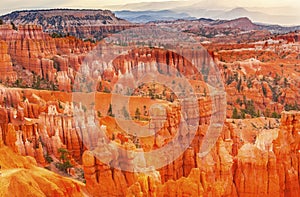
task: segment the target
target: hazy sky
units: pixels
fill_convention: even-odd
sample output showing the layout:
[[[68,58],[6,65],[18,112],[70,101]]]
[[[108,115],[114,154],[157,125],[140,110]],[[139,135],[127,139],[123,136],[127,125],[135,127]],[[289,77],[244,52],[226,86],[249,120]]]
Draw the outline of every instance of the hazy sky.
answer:
[[[150,2],[160,2],[171,1],[169,0],[45,0],[29,1],[27,0],[25,4],[23,0],[0,0],[0,14],[8,13],[15,10],[44,8],[98,8],[103,9],[112,8],[114,7],[108,5],[122,5],[131,3]],[[183,0],[171,0],[174,1],[178,1],[178,6],[180,5],[196,3],[210,8],[234,8],[239,6],[248,8],[250,7],[263,8],[268,11],[268,8],[272,8],[277,7],[276,14],[281,14],[288,15],[292,14],[297,13],[298,16],[300,5],[299,0]],[[278,13],[278,8],[279,10],[280,13]]]

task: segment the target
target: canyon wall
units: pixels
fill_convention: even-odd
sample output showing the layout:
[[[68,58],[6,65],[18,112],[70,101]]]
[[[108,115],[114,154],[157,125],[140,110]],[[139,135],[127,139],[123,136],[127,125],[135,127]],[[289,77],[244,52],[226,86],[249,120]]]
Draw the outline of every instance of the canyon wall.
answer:
[[[111,11],[107,10],[94,10],[58,9],[53,9],[51,10],[42,10],[20,11],[13,12],[9,14],[2,16],[2,19],[6,22],[13,22],[16,26],[21,25],[35,24],[43,27],[44,31],[57,36],[62,35],[69,35],[84,39],[100,40],[102,38],[112,33],[114,33],[133,27],[137,26],[115,16]]]
[[[26,70],[28,70],[41,79],[47,80],[58,86],[59,90],[71,91],[71,84],[74,79],[74,70],[77,71],[84,58],[86,53],[92,49],[94,45],[90,42],[85,42],[74,37],[58,38],[55,39],[43,32],[41,27],[36,25],[19,25],[17,31],[10,25],[5,24],[0,26],[0,39],[7,43],[3,45],[2,54],[6,53],[10,56],[2,55],[5,68],[5,72],[1,72],[4,76],[6,72],[10,72],[11,67],[8,66],[12,61],[15,67],[20,67],[18,79],[24,81],[28,80]],[[11,57],[11,61],[9,62],[9,56]],[[14,74],[10,76],[16,78]]]

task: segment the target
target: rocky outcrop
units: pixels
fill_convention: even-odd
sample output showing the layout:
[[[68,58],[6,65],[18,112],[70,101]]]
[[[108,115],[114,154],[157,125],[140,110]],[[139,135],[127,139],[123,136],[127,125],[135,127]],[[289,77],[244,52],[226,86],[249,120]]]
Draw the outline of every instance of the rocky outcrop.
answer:
[[[53,9],[51,10],[42,10],[20,11],[13,12],[9,14],[2,16],[3,20],[8,22],[12,22],[17,25],[36,24],[42,26],[45,31],[51,33],[56,33],[56,35],[70,35],[85,39],[90,38],[99,40],[109,34],[121,31],[136,26],[122,19],[117,18],[111,11],[107,10],[92,10],[60,9]]]
[[[300,35],[299,30],[298,32],[288,33],[289,34],[279,35],[274,37],[275,40],[285,40],[289,43],[293,43],[298,42],[300,41]]]
[[[13,70],[10,54],[9,56],[8,52],[8,48],[7,44],[3,41],[0,41],[0,80],[3,82],[10,81],[14,81],[17,79],[17,75],[16,74]]]
[[[17,31],[13,30],[11,25],[5,25],[8,27],[5,29],[1,29],[1,34],[0,39],[6,41],[9,49],[8,51],[12,58],[12,60],[21,65],[25,68],[43,77],[42,63],[41,59],[49,56],[56,53],[56,49],[54,40],[48,35],[42,32],[42,27],[35,25],[27,25],[19,26]],[[49,71],[53,70],[53,66],[51,67],[48,62],[43,61],[43,68],[48,67]]]
[[[234,169],[235,173],[234,180],[239,196],[259,195],[280,196],[292,196],[296,193],[299,193],[299,139],[298,124],[299,112],[282,112],[281,125],[279,131],[273,130],[275,131],[262,132],[257,136],[255,144],[244,144],[239,150],[237,157],[237,164]]]
[[[13,194],[15,196],[24,196],[24,194],[32,196],[44,196],[48,195],[55,196],[83,196],[83,189],[84,185],[79,183],[63,177],[48,170],[41,168],[37,167],[36,161],[31,157],[26,157],[18,155],[9,148],[5,146],[1,146],[0,151],[0,160],[1,170],[0,189],[1,187],[0,194],[2,196],[9,196]]]
[[[299,193],[299,133],[294,131],[298,131],[298,112],[283,112],[282,116],[280,129],[271,129],[262,131],[257,134],[255,142],[246,142],[242,145],[236,146],[236,142],[247,141],[247,136],[237,136],[233,132],[238,132],[237,128],[233,129],[232,126],[236,127],[236,123],[225,123],[231,132],[227,134],[226,128],[214,149],[205,157],[197,157],[197,168],[192,168],[189,175],[176,180],[170,180],[164,183],[159,182],[151,182],[151,178],[148,178],[146,182],[152,186],[152,190],[143,187],[138,181],[127,189],[127,196],[132,196],[136,195],[145,196],[150,196],[154,195],[159,196],[186,196],[210,196],[256,196],[260,195],[267,196],[292,196],[296,193]],[[234,156],[234,147],[238,148],[238,154]],[[245,122],[240,125],[244,127],[249,123]],[[188,187],[181,187],[187,183]]]
[[[247,114],[253,117],[262,115],[269,117],[277,117],[284,109],[288,109],[291,105],[293,109],[297,109],[298,101],[300,96],[297,90],[299,85],[297,75],[297,69],[286,70],[285,65],[286,59],[294,63],[298,61],[297,44],[288,44],[284,41],[279,41],[270,39],[263,42],[257,42],[253,44],[246,45],[242,44],[235,45],[217,44],[213,46],[207,46],[210,50],[214,51],[214,58],[217,63],[223,78],[227,95],[227,101],[230,106],[228,106],[227,115],[228,119],[232,117],[232,111],[235,107],[240,112],[244,111]],[[289,49],[283,47],[279,42],[285,42]],[[286,51],[290,51],[291,55],[288,55]],[[253,108],[251,114],[249,111]],[[268,69],[272,66],[272,70]]]
[[[36,75],[40,77],[38,80],[44,79],[55,85],[57,85],[60,90],[67,91],[71,91],[71,84],[74,79],[74,71],[78,71],[81,64],[87,52],[89,52],[95,46],[90,42],[85,42],[74,37],[58,38],[54,39],[47,34],[43,32],[41,27],[36,25],[19,25],[18,30],[14,30],[11,25],[0,25],[0,40],[4,40],[1,50],[2,57],[0,61],[3,62],[1,68],[2,69],[1,76],[2,81],[6,81],[7,76],[13,83],[17,77],[13,70],[12,63],[22,68],[32,72]],[[20,83],[20,81],[27,82],[30,78],[22,76],[22,73],[18,73],[19,83],[16,85],[25,85]],[[31,83],[35,82],[39,84],[40,82],[34,81],[39,77],[33,76]]]
[[[241,196],[262,195],[270,195],[279,196],[279,177],[276,171],[276,158],[273,152],[262,151],[253,145],[249,144],[244,144],[246,145],[242,146],[237,157],[238,161],[235,173],[234,181],[237,189],[237,193]]]
[[[93,154],[93,153],[86,151],[82,156],[85,175],[87,186],[87,191],[94,196],[124,196],[129,183],[134,181],[134,173],[127,173],[127,177],[125,177],[126,174],[117,169],[113,169],[97,160]]]
[[[279,187],[280,195],[289,196],[294,196],[295,193],[300,193],[300,181],[299,177],[300,171],[299,165],[300,165],[300,133],[300,112],[283,112],[282,114],[280,130],[278,134],[278,138],[273,142],[274,148],[274,152],[276,156],[277,164],[277,171],[279,178]]]
[[[237,196],[236,188],[233,182],[232,183],[233,174],[231,169],[233,164],[232,157],[228,153],[223,144],[220,140],[216,147],[210,154],[206,156],[201,158],[196,156],[197,160],[197,167],[195,166],[191,169],[188,175],[169,180],[164,183],[162,183],[159,179],[155,179],[155,177],[150,175],[146,176],[146,178],[142,177],[144,182],[138,181],[127,189],[127,196],[132,196],[136,195],[141,196],[211,196]],[[193,154],[192,158],[196,157]],[[148,184],[148,187],[143,186]]]
[[[120,196],[125,194],[124,190],[128,196],[136,195],[138,196],[151,195],[156,196],[175,195],[185,195],[224,194],[228,195],[236,191],[233,183],[228,184],[233,178],[231,168],[233,164],[233,160],[229,154],[222,140],[218,143],[217,148],[213,149],[213,153],[204,158],[198,159],[197,152],[201,143],[201,139],[206,131],[205,121],[202,122],[203,126],[198,131],[191,147],[188,149],[174,161],[168,162],[169,164],[156,171],[152,170],[150,174],[125,172],[120,173],[117,169],[111,168],[108,165],[101,162],[97,154],[106,155],[109,160],[105,163],[119,162],[121,169],[123,169],[126,163],[126,169],[131,165],[135,165],[136,163],[128,163],[128,159],[123,158],[124,154],[117,151],[106,149],[101,143],[101,139],[96,149],[92,151],[86,151],[83,155],[83,164],[87,181],[87,186],[92,194]],[[158,149],[170,142],[178,130],[180,111],[182,109],[174,104],[167,107],[167,120],[164,125],[157,123],[159,129],[154,138],[142,139],[141,137],[139,146],[146,149]],[[123,193],[114,190],[118,180],[124,180],[124,178],[118,178],[124,176],[126,181],[121,182],[121,188],[119,188]],[[115,135],[117,146],[129,147],[125,143],[121,144],[122,139]],[[179,187],[180,184],[193,184],[193,190],[186,188]],[[223,190],[221,186],[225,184],[229,185]],[[160,159],[164,155],[157,155],[157,159]],[[112,144],[111,147],[116,146],[111,142],[106,142]],[[192,110],[189,116],[193,117]],[[95,193],[100,190],[102,194]],[[182,135],[188,135],[188,133],[182,133]],[[176,150],[176,144],[174,144],[174,150]],[[134,145],[133,150],[137,151]],[[204,118],[209,113],[206,112]],[[200,173],[202,178],[200,181]],[[129,144],[132,143],[129,139]],[[204,109],[211,109],[206,107]],[[172,157],[171,153],[168,154]],[[110,130],[113,128],[107,128]],[[186,138],[189,136],[183,136]],[[159,172],[159,178],[157,175]]]

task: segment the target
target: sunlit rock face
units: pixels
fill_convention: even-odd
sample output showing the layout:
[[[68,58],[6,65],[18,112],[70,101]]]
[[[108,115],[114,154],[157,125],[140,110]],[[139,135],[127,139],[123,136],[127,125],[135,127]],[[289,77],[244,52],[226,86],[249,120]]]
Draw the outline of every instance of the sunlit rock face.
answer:
[[[14,81],[17,79],[17,75],[16,74],[13,70],[11,59],[11,57],[8,53],[8,48],[7,44],[3,41],[1,41],[0,44],[0,79],[2,82],[9,81]]]
[[[20,25],[35,24],[41,26],[45,31],[50,33],[50,34],[54,33],[58,36],[61,34],[74,36],[83,39],[89,38],[93,40],[98,40],[110,34],[122,31],[131,27],[137,26],[115,16],[111,11],[107,10],[87,10],[53,9],[51,10],[43,10],[19,11],[3,16],[3,20],[13,22],[16,26]]]

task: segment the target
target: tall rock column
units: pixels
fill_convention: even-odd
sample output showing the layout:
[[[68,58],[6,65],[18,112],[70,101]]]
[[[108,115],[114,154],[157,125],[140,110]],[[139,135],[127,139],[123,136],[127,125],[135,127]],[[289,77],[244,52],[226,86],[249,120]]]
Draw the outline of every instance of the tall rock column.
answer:
[[[277,161],[277,170],[279,177],[280,191],[280,195],[289,196],[293,196],[300,193],[300,182],[299,178],[300,170],[299,166],[300,162],[300,112],[294,112],[282,112],[281,125],[280,130],[278,134],[278,138],[273,143],[275,153]]]
[[[17,79],[17,75],[15,71],[13,71],[12,63],[10,55],[8,53],[8,47],[5,41],[0,41],[0,79],[3,83],[4,82],[7,80],[11,81],[15,81]]]

